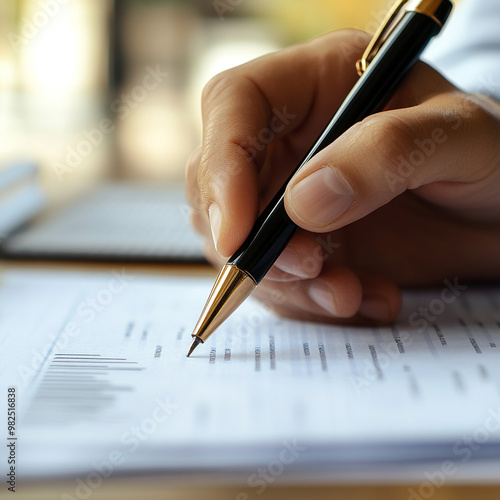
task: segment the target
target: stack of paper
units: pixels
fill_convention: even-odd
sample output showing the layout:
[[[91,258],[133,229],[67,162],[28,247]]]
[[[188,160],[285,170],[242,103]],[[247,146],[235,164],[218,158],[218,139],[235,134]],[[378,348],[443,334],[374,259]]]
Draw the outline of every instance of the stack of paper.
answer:
[[[380,471],[404,470],[415,479],[439,473],[448,480],[460,479],[467,468],[483,479],[498,479],[496,459],[500,457],[500,291],[496,289],[467,289],[455,279],[443,283],[442,289],[406,294],[404,309],[395,325],[387,328],[350,328],[288,321],[274,316],[255,302],[249,300],[189,360],[186,356],[191,331],[212,284],[208,279],[139,277],[117,270],[109,274],[92,275],[57,273],[10,272],[3,274],[0,295],[1,390],[6,396],[10,387],[16,392],[17,457],[22,478],[70,476],[96,482],[113,474],[154,472],[245,471],[249,486],[296,474],[348,477],[365,470],[365,478],[382,477]]]

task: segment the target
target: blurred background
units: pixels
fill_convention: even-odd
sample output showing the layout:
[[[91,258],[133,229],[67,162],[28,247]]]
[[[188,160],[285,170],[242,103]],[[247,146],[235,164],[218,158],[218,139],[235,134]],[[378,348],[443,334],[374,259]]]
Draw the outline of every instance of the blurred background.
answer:
[[[0,167],[16,160],[33,160],[40,163],[42,186],[51,199],[72,196],[74,192],[103,179],[138,179],[159,182],[183,181],[186,159],[200,141],[200,94],[205,83],[216,73],[261,55],[341,27],[355,27],[373,32],[383,18],[392,0],[184,0],[1,0],[0,6]]]

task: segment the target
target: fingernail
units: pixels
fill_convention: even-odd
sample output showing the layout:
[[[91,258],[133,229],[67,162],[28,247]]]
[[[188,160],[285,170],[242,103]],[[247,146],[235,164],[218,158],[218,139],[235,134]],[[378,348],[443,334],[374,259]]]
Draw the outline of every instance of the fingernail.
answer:
[[[341,216],[350,208],[354,201],[354,194],[352,190],[345,180],[337,173],[328,167],[323,167],[305,178],[292,188],[290,195],[290,199],[292,207],[298,216],[307,223],[319,226],[324,226],[329,224]]]
[[[299,277],[305,278],[309,276],[305,271],[303,267],[302,262],[298,253],[293,249],[287,246],[275,263],[274,265],[280,270],[286,273]]]
[[[212,203],[209,208],[209,217],[211,230],[214,243],[215,249],[218,250],[218,241],[220,233],[221,225],[221,212],[219,207],[216,203]]]
[[[359,309],[359,314],[367,318],[368,318],[380,321],[387,321],[390,317],[390,309],[388,301],[384,297],[376,295],[368,295],[363,297],[363,299]]]
[[[322,308],[329,313],[335,315],[333,316],[338,316],[337,308],[330,290],[328,286],[320,282],[316,282],[310,286],[308,290],[308,294],[313,301]]]

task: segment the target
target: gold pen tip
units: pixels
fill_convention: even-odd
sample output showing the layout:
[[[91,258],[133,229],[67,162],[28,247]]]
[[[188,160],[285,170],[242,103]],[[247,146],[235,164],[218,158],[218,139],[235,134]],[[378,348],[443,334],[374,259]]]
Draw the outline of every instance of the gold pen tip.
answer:
[[[199,344],[204,342],[198,337],[194,337],[190,347],[187,354],[187,357],[191,357],[190,356]]]

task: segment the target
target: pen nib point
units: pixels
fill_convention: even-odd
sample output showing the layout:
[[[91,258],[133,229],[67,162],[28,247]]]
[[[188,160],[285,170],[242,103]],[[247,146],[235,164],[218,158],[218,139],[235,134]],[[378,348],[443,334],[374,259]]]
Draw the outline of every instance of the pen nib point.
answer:
[[[199,337],[194,337],[194,338],[188,352],[187,357],[189,357],[199,344],[203,342],[202,341]]]

